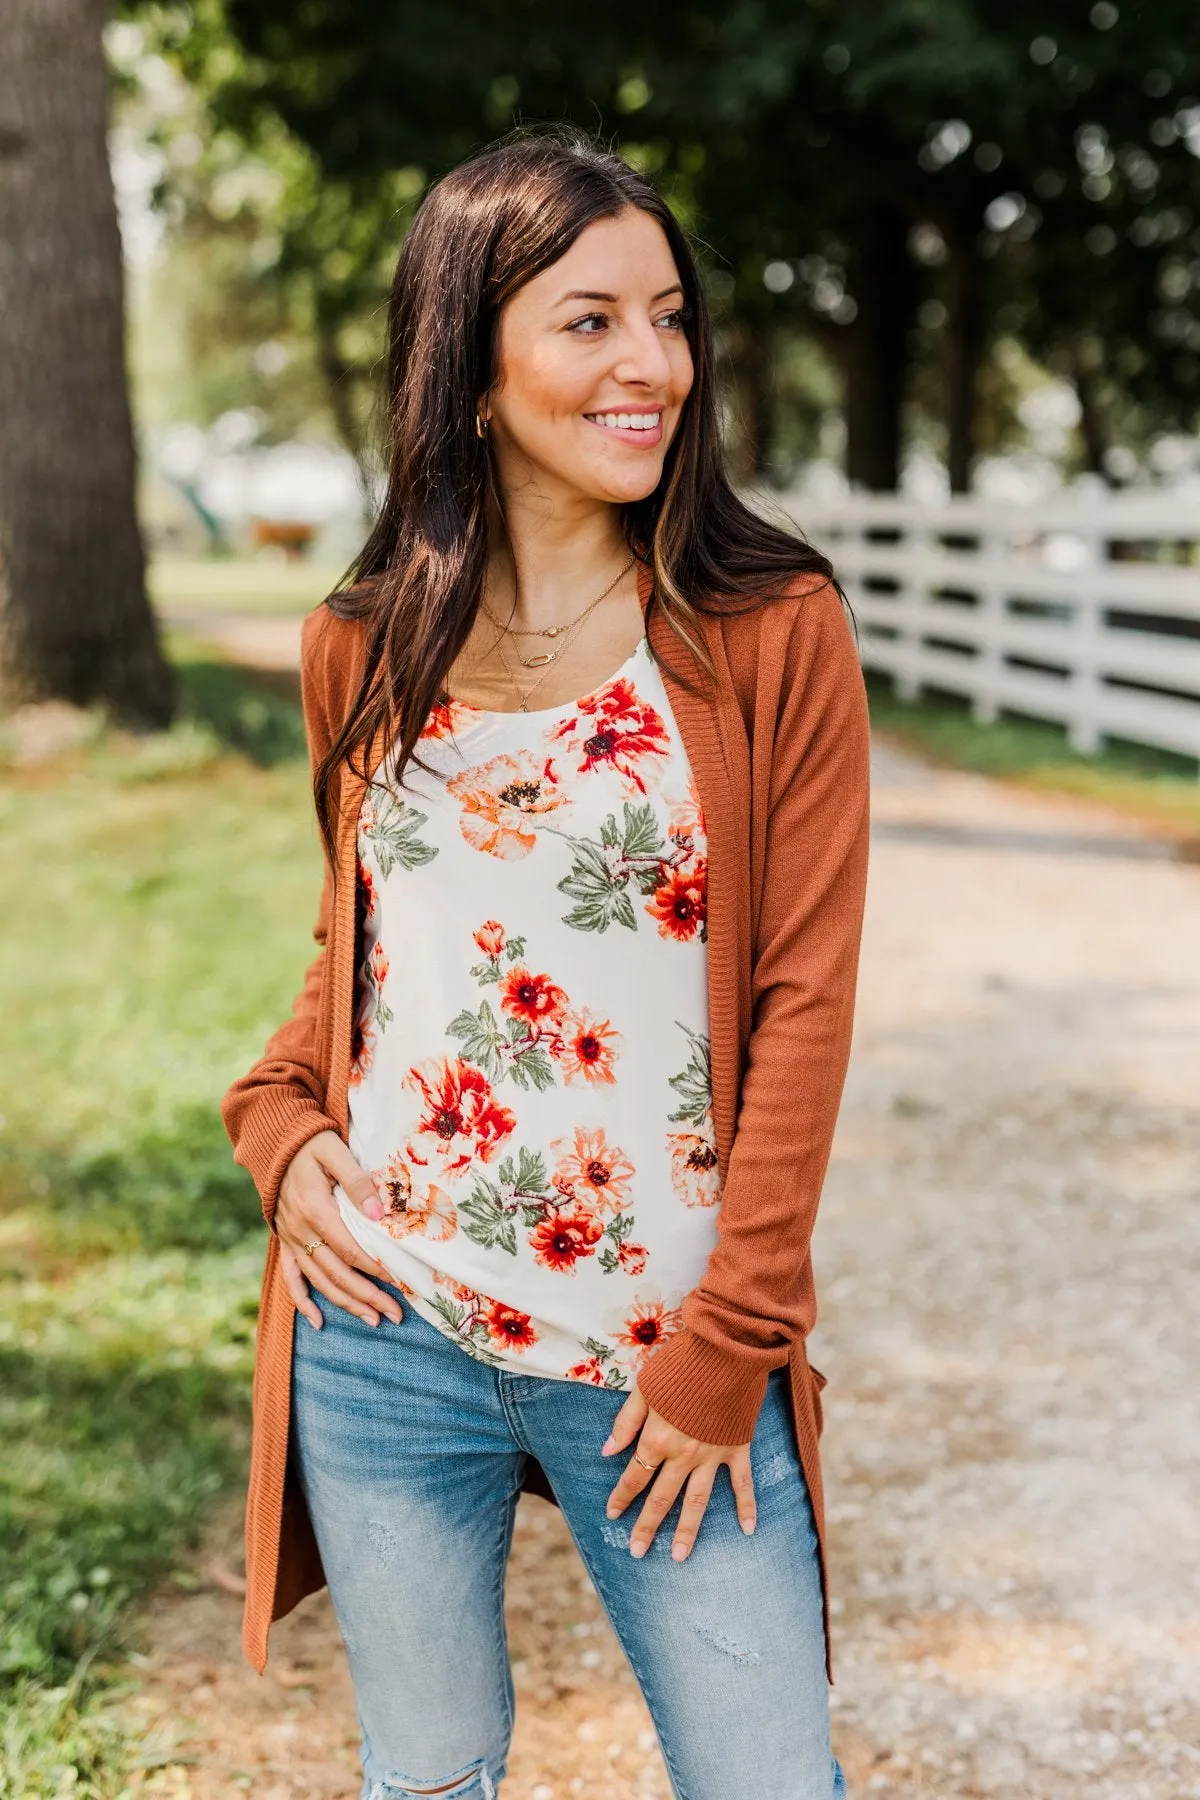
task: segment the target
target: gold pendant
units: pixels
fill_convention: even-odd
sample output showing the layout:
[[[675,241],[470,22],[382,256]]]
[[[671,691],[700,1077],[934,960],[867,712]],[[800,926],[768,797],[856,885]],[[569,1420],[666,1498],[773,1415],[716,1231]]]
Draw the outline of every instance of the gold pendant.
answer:
[[[555,660],[555,652],[539,653],[539,654],[530,658],[520,657],[523,666],[527,668],[538,668],[543,667]]]

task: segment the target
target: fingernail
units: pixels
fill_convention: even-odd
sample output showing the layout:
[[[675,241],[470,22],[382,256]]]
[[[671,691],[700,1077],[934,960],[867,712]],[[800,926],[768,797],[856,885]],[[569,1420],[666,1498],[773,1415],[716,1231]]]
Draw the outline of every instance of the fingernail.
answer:
[[[601,1455],[607,1455],[612,1453],[617,1447],[611,1435],[603,1445],[601,1451]]]
[[[606,1508],[606,1516],[610,1518],[617,1516],[617,1507],[613,1504],[610,1503]]]
[[[680,1545],[672,1547],[672,1558],[678,1562],[684,1560],[687,1554],[687,1550],[685,1546]]]
[[[641,1558],[645,1552],[645,1546],[639,1545],[631,1546],[631,1555],[635,1558]]]
[[[741,1527],[745,1535],[749,1535],[753,1533],[755,1529],[755,1519],[745,1519],[741,1521]]]
[[[385,1209],[378,1197],[373,1197],[363,1203],[362,1212],[367,1218],[377,1222],[385,1216]]]

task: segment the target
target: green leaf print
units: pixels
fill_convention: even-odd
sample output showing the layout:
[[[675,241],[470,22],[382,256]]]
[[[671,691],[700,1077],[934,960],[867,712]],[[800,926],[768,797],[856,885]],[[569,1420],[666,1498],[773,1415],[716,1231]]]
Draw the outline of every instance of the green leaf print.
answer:
[[[555,1084],[554,1069],[548,1053],[539,1041],[533,1037],[525,1020],[509,1019],[508,1024],[508,1035],[512,1053],[509,1067],[515,1085],[526,1090],[531,1087],[538,1091],[545,1091]]]
[[[532,1033],[526,1021],[510,1018],[503,1026],[486,1000],[475,1014],[464,1008],[448,1025],[446,1034],[462,1040],[464,1057],[479,1067],[492,1083],[499,1084],[508,1073],[519,1088],[544,1091],[554,1085],[554,1069],[546,1049]]]
[[[685,1068],[669,1078],[669,1083],[681,1097],[681,1105],[667,1116],[672,1121],[690,1123],[698,1127],[704,1125],[712,1103],[711,1058],[710,1041],[708,1037],[693,1031],[676,1021],[688,1040],[690,1048],[689,1060]]]
[[[548,1193],[548,1178],[544,1160],[540,1151],[532,1151],[520,1145],[515,1168],[511,1155],[506,1155],[499,1165],[497,1173],[504,1186],[519,1197],[535,1196],[542,1197]]]
[[[448,1035],[462,1040],[464,1057],[474,1063],[495,1083],[502,1079],[504,1068],[500,1053],[508,1041],[501,1025],[488,1002],[484,1001],[476,1014],[464,1009],[447,1026]]]
[[[487,1327],[478,1318],[468,1322],[468,1314],[463,1306],[443,1295],[435,1295],[432,1299],[433,1306],[452,1328],[464,1349],[477,1360],[496,1366],[500,1365],[502,1359],[489,1349]]]
[[[374,823],[363,831],[363,837],[373,846],[380,873],[386,879],[397,865],[410,871],[431,861],[438,853],[437,848],[421,841],[417,834],[428,817],[402,799],[388,792],[374,807]]]
[[[610,1366],[604,1370],[606,1388],[613,1390],[624,1390],[627,1385],[627,1376],[620,1366],[613,1361],[615,1354],[612,1346],[592,1337],[587,1337],[583,1342],[583,1347],[591,1357],[600,1363],[602,1367],[607,1362]]]
[[[550,1187],[542,1153],[520,1146],[515,1164],[511,1154],[505,1156],[496,1169],[496,1182],[477,1172],[471,1193],[458,1207],[460,1225],[468,1238],[486,1248],[498,1247],[516,1255],[515,1217],[519,1211],[526,1227],[536,1226],[541,1221]]]
[[[599,1265],[605,1273],[616,1273],[621,1267],[618,1251],[620,1245],[631,1237],[634,1224],[633,1213],[622,1213],[613,1218],[605,1227],[603,1235],[608,1241],[598,1257]]]
[[[624,802],[622,824],[611,813],[601,824],[599,841],[567,836],[573,854],[572,870],[557,883],[559,890],[578,903],[562,918],[564,923],[577,930],[604,931],[615,922],[636,931],[638,921],[627,890],[631,882],[643,894],[653,893],[660,881],[665,845],[651,806],[647,803]]]
[[[500,1248],[515,1256],[517,1248],[514,1209],[506,1205],[500,1190],[485,1177],[477,1175],[471,1192],[458,1206],[459,1223],[466,1237],[485,1248]]]

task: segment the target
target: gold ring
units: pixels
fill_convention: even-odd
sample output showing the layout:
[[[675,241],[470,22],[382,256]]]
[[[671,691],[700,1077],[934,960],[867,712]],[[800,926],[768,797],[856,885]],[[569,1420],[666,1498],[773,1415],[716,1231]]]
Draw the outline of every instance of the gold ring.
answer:
[[[306,1244],[302,1247],[305,1255],[311,1258],[315,1253],[317,1249],[324,1246],[327,1241],[319,1237],[309,1244]]]
[[[657,1464],[652,1465],[645,1462],[635,1452],[632,1459],[637,1462],[644,1468],[653,1472],[661,1465]]]

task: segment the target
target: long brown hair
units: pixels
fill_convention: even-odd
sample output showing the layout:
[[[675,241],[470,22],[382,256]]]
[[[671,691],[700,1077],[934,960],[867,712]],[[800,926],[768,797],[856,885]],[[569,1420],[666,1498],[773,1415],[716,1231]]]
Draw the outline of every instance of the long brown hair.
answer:
[[[396,769],[401,777],[433,706],[444,699],[446,678],[473,625],[485,582],[490,506],[501,507],[488,444],[476,434],[476,407],[498,378],[498,325],[502,306],[517,290],[563,256],[590,223],[635,207],[659,222],[672,252],[685,296],[685,326],[694,366],[693,384],[658,486],[649,497],[622,507],[622,527],[630,550],[653,569],[652,598],[711,679],[713,668],[696,617],[739,600],[751,607],[773,597],[800,571],[833,577],[829,561],[802,539],[759,518],[733,492],[723,462],[710,319],[697,263],[686,233],[652,184],[599,143],[569,128],[515,133],[470,158],[435,185],[419,207],[398,259],[389,305],[386,388],[389,461],[386,493],[377,521],[345,582],[325,603],[336,616],[364,622],[366,654],[361,680],[345,720],[314,776],[317,813],[331,861],[335,863],[335,797],[341,764],[361,767],[380,728],[389,728]]]

